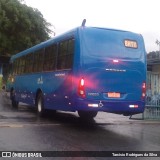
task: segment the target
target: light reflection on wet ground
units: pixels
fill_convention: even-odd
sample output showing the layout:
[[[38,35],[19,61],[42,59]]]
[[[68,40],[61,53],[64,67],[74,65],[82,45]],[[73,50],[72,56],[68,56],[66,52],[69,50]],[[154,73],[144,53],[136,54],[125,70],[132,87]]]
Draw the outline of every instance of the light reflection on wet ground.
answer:
[[[38,118],[34,109],[23,104],[20,105],[18,109],[12,108],[9,100],[4,94],[0,93],[0,139],[1,145],[0,150],[39,150],[43,151],[54,150],[67,150],[76,151],[74,150],[83,151],[149,151],[159,151],[160,145],[160,121],[132,120],[127,117],[120,115],[111,114],[107,113],[99,113],[95,119],[91,121],[84,121],[79,118],[77,113],[65,112],[58,112],[55,114],[51,111],[43,118]]]

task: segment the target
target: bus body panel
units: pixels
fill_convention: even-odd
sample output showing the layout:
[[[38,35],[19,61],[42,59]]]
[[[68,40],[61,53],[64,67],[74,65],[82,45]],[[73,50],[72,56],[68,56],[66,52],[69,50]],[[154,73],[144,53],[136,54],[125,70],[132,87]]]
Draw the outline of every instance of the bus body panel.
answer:
[[[52,73],[53,72],[47,73],[40,73],[33,75],[25,75],[17,76],[15,80],[15,85],[14,86],[16,93],[16,99],[17,101],[29,104],[32,106],[35,106],[36,95],[38,91],[38,90],[42,92],[44,96],[44,103],[45,109],[65,110],[69,110],[71,111],[74,109],[70,107],[71,103],[72,85],[72,80],[71,71],[66,71],[60,72],[59,71]]]
[[[134,114],[139,113],[143,113],[145,105],[144,98],[142,98],[142,86],[146,81],[146,64],[145,51],[143,39],[141,35],[135,34],[130,32],[126,32],[113,30],[98,29],[93,28],[89,30],[82,30],[80,34],[81,44],[81,63],[80,76],[84,78],[85,98],[77,98],[77,106],[76,110],[92,110],[105,111],[115,113]],[[137,43],[137,48],[126,47],[124,43],[125,39],[126,40],[132,41]],[[118,94],[118,97],[114,97],[116,94]],[[109,96],[113,94],[113,97]]]
[[[121,114],[130,115],[144,112],[145,101],[142,97],[142,87],[146,80],[146,53],[142,36],[131,32],[108,29],[87,27],[79,27],[57,38],[48,41],[12,57],[11,62],[14,62],[16,59],[33,51],[37,48],[44,48],[54,43],[58,44],[59,42],[68,37],[74,37],[75,41],[73,67],[68,70],[56,70],[48,72],[43,72],[20,75],[15,76],[15,81],[12,87],[15,89],[15,97],[17,101],[26,103],[35,106],[37,93],[39,91],[43,92],[44,104],[45,109],[72,111],[102,111]],[[82,91],[84,88],[84,95],[80,95]],[[84,86],[80,86],[83,81]]]

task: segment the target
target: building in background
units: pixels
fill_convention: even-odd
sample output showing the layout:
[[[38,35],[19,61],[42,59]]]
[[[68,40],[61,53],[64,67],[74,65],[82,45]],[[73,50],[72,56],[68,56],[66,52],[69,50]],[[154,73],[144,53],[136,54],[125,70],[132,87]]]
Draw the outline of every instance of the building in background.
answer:
[[[147,96],[146,98],[147,104],[148,105],[160,106],[160,53],[158,52],[153,52],[155,53],[151,53],[147,55],[147,94],[146,92]]]
[[[156,52],[150,52],[147,56],[147,84],[146,101],[146,106],[145,110],[143,114],[143,118],[146,119],[160,119],[160,52],[158,51]]]

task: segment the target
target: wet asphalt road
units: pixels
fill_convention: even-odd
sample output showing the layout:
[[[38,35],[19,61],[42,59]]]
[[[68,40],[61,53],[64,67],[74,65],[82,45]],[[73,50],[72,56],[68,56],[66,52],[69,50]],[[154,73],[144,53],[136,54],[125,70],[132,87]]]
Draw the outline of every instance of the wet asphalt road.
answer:
[[[47,114],[47,117],[43,118],[38,118],[35,111],[31,108],[23,104],[20,105],[18,109],[13,109],[8,98],[4,92],[0,92],[0,151],[160,151],[160,121],[132,120],[124,116],[106,113],[98,113],[97,117],[92,121],[83,121],[78,117],[77,113],[63,112],[57,112],[55,115],[51,112]],[[55,157],[57,158],[40,158],[43,159],[73,159],[77,160],[104,159],[119,159],[121,160],[129,158],[110,158],[106,157],[101,158],[97,157],[78,157],[62,158]],[[154,160],[160,158],[130,158],[131,159],[143,159]],[[9,159],[8,157],[3,159]]]

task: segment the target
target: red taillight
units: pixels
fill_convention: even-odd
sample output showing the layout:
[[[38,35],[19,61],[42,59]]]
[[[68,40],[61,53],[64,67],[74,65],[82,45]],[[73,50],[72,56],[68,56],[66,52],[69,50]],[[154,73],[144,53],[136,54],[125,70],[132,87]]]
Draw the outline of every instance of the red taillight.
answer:
[[[146,94],[146,83],[144,81],[142,84],[142,98],[144,101]]]
[[[86,94],[85,96],[85,83],[84,78],[81,78],[79,82],[78,91],[78,95],[82,97],[83,98],[85,98]]]
[[[80,86],[84,86],[84,80],[83,77],[80,81]]]

